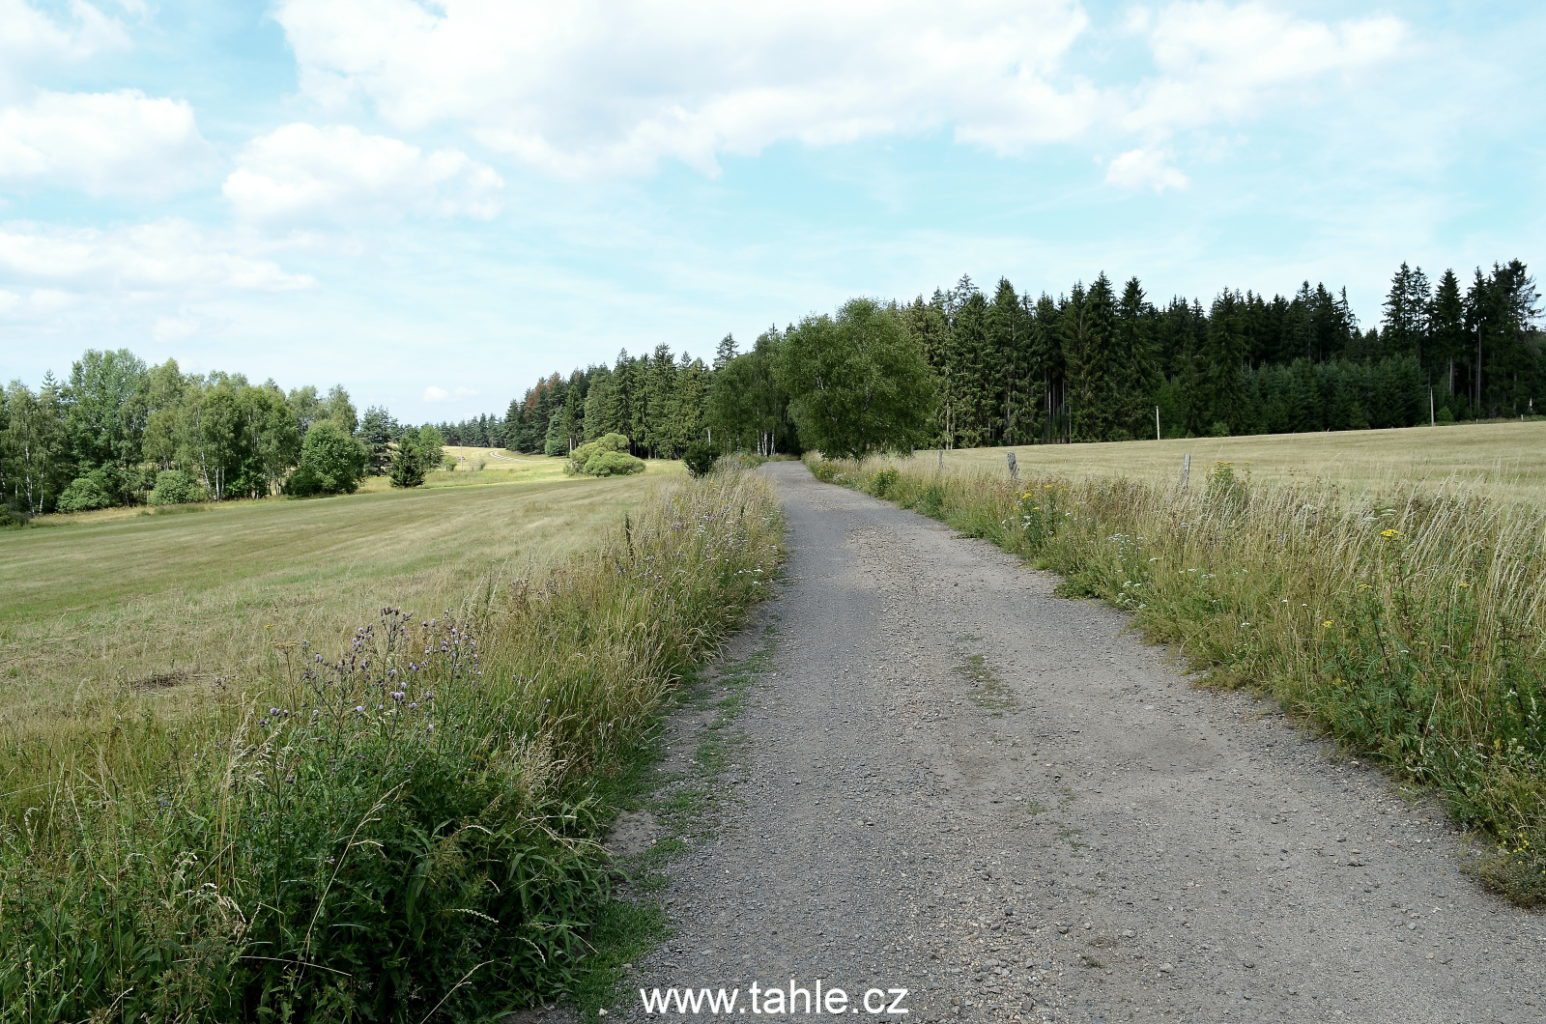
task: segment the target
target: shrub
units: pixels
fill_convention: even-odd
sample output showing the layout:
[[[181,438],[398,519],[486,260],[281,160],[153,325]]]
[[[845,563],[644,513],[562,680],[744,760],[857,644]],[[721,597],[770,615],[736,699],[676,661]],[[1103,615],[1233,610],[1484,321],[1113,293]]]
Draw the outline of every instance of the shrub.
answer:
[[[149,494],[148,501],[151,506],[175,505],[203,501],[205,496],[203,488],[197,481],[187,474],[178,470],[163,470],[157,474],[154,485]]]
[[[298,496],[326,494],[353,493],[365,475],[368,453],[360,443],[331,421],[323,420],[313,424],[304,440],[299,464],[285,485],[287,493]]]
[[[869,480],[869,492],[880,499],[888,499],[893,496],[894,491],[899,480],[899,471],[893,467],[887,467],[879,470]]]
[[[602,477],[633,474],[643,472],[647,466],[643,460],[623,452],[606,451],[596,454],[586,462],[582,471],[584,475]]]
[[[71,513],[95,510],[108,507],[113,504],[112,498],[95,477],[89,475],[76,478],[59,494],[57,501],[57,507],[60,512]]]
[[[706,442],[699,441],[689,445],[683,457],[684,463],[690,475],[695,478],[700,478],[711,472],[715,465],[718,455],[717,451],[714,446]]]
[[[594,476],[626,475],[641,472],[646,468],[643,461],[627,453],[629,441],[623,434],[611,433],[579,446],[571,453],[565,468],[567,473]]]
[[[7,505],[0,505],[0,528],[19,528],[26,525],[29,517],[21,510]]]
[[[457,458],[453,456],[445,456],[442,462],[442,467],[445,472],[455,472],[459,464]]]

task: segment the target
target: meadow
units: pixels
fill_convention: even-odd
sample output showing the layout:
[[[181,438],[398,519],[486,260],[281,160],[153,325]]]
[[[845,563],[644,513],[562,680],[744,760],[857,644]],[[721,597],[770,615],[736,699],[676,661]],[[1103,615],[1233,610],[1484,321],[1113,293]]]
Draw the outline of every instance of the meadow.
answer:
[[[908,460],[810,461],[817,475],[917,510],[1063,575],[1064,594],[1099,598],[1130,612],[1148,638],[1173,646],[1212,685],[1250,687],[1274,697],[1289,713],[1444,798],[1457,820],[1486,838],[1481,877],[1501,892],[1524,905],[1546,903],[1546,506],[1527,498],[1539,480],[1546,423],[1382,432],[1346,439],[1350,452],[1338,480],[1316,476],[1344,435],[1305,438],[1297,459],[1292,438],[1241,438],[1237,444],[1182,442],[1072,446],[1033,450],[1012,482],[998,451],[948,452],[943,473],[927,452]],[[1497,478],[1465,484],[1451,470],[1477,451],[1491,452]],[[1195,452],[1190,485],[1180,489],[1174,472],[1182,449]],[[1209,463],[1204,450],[1235,457]]]
[[[780,557],[781,525],[769,485],[732,467],[699,481],[664,463],[632,478],[563,479],[558,461],[506,457],[477,470],[436,474],[425,489],[301,501],[269,500],[142,515],[103,513],[0,536],[0,621],[5,621],[5,740],[0,756],[0,1020],[467,1020],[568,992],[583,973],[591,925],[606,906],[613,878],[601,845],[619,775],[632,769],[674,687],[763,594]]]
[[[561,461],[481,450],[449,449],[487,462],[486,468],[433,473],[423,488],[393,491],[384,478],[371,478],[362,493],[334,499],[236,501],[155,511],[119,509],[42,519],[32,529],[0,533],[0,727],[14,731],[31,719],[118,697],[188,706],[216,684],[239,687],[273,672],[286,644],[331,642],[388,604],[434,614],[459,613],[481,579],[494,575],[526,578],[598,541],[602,529],[648,498],[663,480],[682,476],[680,463],[658,462],[640,477],[604,482],[565,478]]]
[[[1256,482],[1293,485],[1330,484],[1351,493],[1369,493],[1411,481],[1433,491],[1481,492],[1490,496],[1546,504],[1546,420],[1337,432],[964,449],[945,452],[946,463],[966,469],[1005,471],[1005,453],[1013,450],[1023,473],[1078,479],[1115,475],[1161,484],[1177,482],[1185,454],[1192,454],[1194,472],[1205,473],[1215,462],[1228,462]],[[934,467],[937,452],[921,451],[897,465]]]

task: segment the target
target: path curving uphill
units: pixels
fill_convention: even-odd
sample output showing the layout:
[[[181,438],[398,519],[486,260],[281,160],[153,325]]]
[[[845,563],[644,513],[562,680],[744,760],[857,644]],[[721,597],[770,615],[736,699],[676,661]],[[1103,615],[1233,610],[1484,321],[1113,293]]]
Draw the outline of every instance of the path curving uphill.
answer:
[[[1546,917],[1503,904],[1460,872],[1466,846],[1434,806],[1404,799],[1389,780],[1294,727],[1251,697],[1198,690],[1112,608],[1054,597],[1056,579],[928,519],[815,479],[798,463],[765,466],[780,487],[789,523],[790,566],[771,610],[778,631],[770,666],[745,710],[737,792],[712,838],[674,861],[665,894],[677,934],[637,967],[617,1016],[643,1020],[638,987],[822,984],[851,992],[907,987],[908,1021],[1227,1022],[1538,1022],[1546,1019]]]

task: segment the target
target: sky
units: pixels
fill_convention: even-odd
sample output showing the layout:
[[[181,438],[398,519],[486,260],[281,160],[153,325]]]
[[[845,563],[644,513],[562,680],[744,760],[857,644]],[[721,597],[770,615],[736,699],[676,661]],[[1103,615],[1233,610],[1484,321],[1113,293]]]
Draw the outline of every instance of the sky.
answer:
[[[1212,296],[1225,287],[1289,294],[1305,279],[1345,288],[1362,322],[1374,324],[1391,274],[1403,259],[1437,272],[1546,257],[1545,4],[1260,2],[1080,3],[1067,0],[782,0],[778,4],[650,0],[0,0],[0,380],[64,376],[83,349],[128,347],[151,363],[174,357],[186,372],[225,370],[290,386],[344,383],[359,405],[386,404],[402,421],[449,420],[502,409],[540,376],[666,345],[706,357],[728,331],[742,341],[857,295],[909,299],[969,275],[986,289],[1005,276],[1021,291],[1061,293],[1079,279],[1140,277],[1151,299]]]

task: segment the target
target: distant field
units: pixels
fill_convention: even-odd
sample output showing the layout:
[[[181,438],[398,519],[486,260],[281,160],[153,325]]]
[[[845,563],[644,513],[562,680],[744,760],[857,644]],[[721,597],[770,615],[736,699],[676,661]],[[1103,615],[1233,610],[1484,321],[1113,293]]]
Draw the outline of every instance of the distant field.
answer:
[[[481,449],[448,449],[488,461],[484,469],[436,472],[423,490],[395,491],[374,479],[364,493],[336,498],[236,502],[149,515],[135,509],[53,518],[34,528],[0,534],[0,728],[16,728],[37,715],[51,718],[76,706],[127,699],[145,707],[172,698],[190,704],[221,679],[236,687],[281,663],[286,645],[305,639],[331,651],[354,626],[370,621],[388,603],[427,615],[457,609],[490,572],[509,578],[528,574],[590,543],[597,529],[637,506],[662,478],[681,475],[680,463],[656,462],[641,476],[603,480],[565,478],[560,460],[523,457]]]
[[[1546,421],[1324,433],[970,449],[946,452],[946,463],[954,467],[1005,470],[1005,451],[1015,451],[1021,472],[1081,478],[1100,475],[1123,475],[1158,481],[1176,480],[1185,454],[1192,454],[1194,479],[1206,475],[1214,462],[1227,461],[1256,480],[1279,482],[1328,481],[1356,492],[1406,480],[1440,488],[1478,486],[1499,497],[1546,503]],[[924,450],[903,463],[932,464],[937,455]]]
[[[431,474],[426,484],[431,487],[466,486],[563,479],[565,459],[519,454],[502,449],[448,446],[444,450],[445,455],[458,461],[458,467],[450,472],[439,470]],[[372,477],[361,490],[366,493],[391,490],[390,481],[385,477]]]

